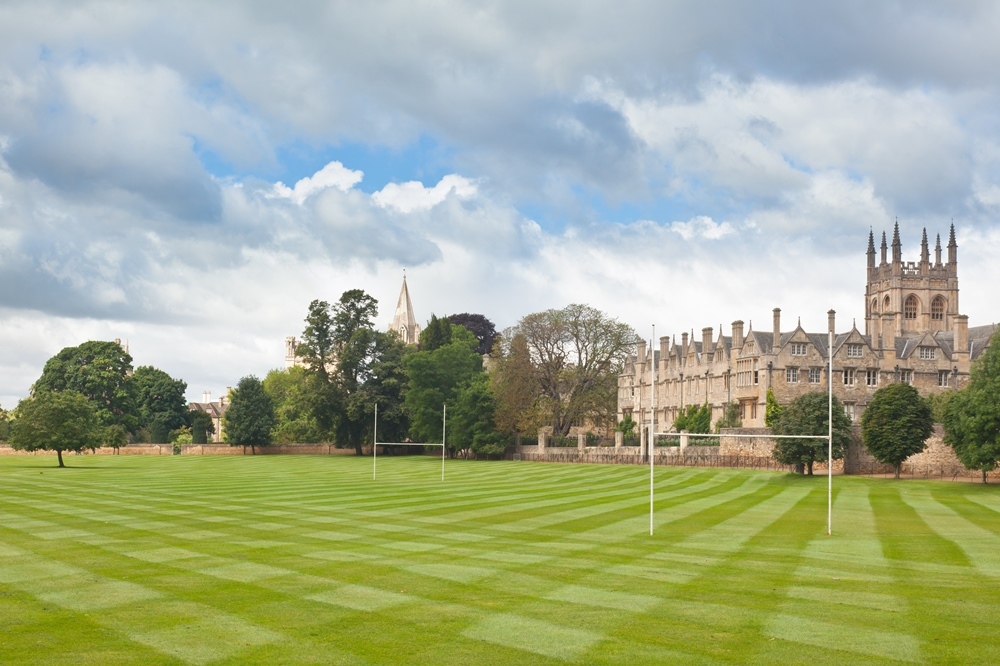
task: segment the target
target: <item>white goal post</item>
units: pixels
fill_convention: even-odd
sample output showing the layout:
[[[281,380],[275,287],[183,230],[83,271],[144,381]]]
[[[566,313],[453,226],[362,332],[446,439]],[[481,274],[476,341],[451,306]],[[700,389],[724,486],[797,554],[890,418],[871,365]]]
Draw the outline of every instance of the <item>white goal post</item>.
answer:
[[[373,480],[376,480],[377,468],[377,449],[378,445],[389,446],[441,446],[441,480],[444,481],[445,456],[446,452],[446,405],[443,405],[442,424],[442,442],[438,443],[395,442],[377,442],[377,433],[378,406],[376,402],[373,432]]]
[[[832,537],[832,452],[833,430],[832,417],[833,393],[832,389],[833,381],[833,355],[834,335],[833,330],[828,330],[828,435],[797,435],[729,434],[693,433],[686,435],[690,437],[725,437],[780,439],[824,439],[828,441],[828,514],[827,535]],[[652,337],[649,342],[650,356],[650,413],[648,427],[647,453],[649,457],[649,533],[651,537],[654,532],[654,474],[655,442],[657,436],[678,436],[679,433],[655,432],[656,396],[655,388],[657,367],[653,351],[653,344],[656,339],[655,332],[655,324],[652,328]]]

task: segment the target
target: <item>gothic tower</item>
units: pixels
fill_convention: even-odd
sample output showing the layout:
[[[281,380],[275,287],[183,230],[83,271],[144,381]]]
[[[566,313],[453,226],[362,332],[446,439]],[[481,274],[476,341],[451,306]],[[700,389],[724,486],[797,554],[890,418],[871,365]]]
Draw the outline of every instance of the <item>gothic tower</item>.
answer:
[[[388,330],[398,332],[401,338],[405,344],[415,344],[419,343],[420,327],[416,322],[406,280],[404,273],[403,281],[394,316]]]
[[[919,262],[903,262],[898,221],[893,232],[891,262],[887,261],[886,233],[882,234],[881,261],[877,266],[873,230],[870,234],[867,253],[866,333],[876,338],[891,339],[916,336],[924,332],[951,331],[955,329],[955,319],[959,314],[957,267],[957,247],[953,223],[950,229],[947,263],[941,264],[942,252],[940,235],[937,236],[933,262],[931,258],[926,229],[923,230]]]

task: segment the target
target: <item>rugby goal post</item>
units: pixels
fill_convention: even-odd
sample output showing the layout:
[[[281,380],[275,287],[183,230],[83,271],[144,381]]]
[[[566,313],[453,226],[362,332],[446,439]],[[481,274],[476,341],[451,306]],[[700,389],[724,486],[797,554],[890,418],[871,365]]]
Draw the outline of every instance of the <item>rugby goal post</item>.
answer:
[[[373,480],[375,480],[377,475],[377,448],[379,444],[386,446],[441,446],[441,481],[444,481],[445,456],[446,452],[446,404],[443,405],[442,420],[442,443],[436,443],[396,442],[377,442],[377,433],[378,406],[376,402],[373,432]]]
[[[723,436],[747,438],[786,439],[826,439],[828,443],[828,512],[827,535],[832,537],[832,451],[833,429],[832,423],[833,403],[833,357],[834,333],[832,327],[828,332],[828,345],[827,349],[828,365],[828,435],[769,435],[753,434],[727,435],[707,433],[690,434],[689,436],[721,438]],[[678,433],[655,432],[656,396],[655,390],[657,369],[654,354],[650,351],[650,416],[648,426],[647,453],[649,457],[649,533],[651,537],[654,532],[654,466],[656,437],[664,435],[674,436]],[[653,335],[649,343],[649,349],[652,350],[655,337],[655,324],[652,328]]]

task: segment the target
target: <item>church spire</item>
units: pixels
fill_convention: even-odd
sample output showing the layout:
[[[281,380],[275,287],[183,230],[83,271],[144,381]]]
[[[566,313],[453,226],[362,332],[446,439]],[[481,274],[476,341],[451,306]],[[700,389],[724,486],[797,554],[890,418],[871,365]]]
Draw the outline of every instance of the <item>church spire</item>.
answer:
[[[873,230],[870,229],[868,248],[867,252],[868,268],[871,269],[875,269],[875,250]]]
[[[940,234],[937,234],[936,238],[935,255],[935,266],[940,266],[941,264],[942,250]]]
[[[922,265],[926,265],[929,264],[929,250],[926,226],[923,230],[921,245],[921,258],[920,260]]]
[[[881,264],[884,265],[887,263],[887,248],[888,250],[886,235],[885,231],[883,229],[881,240]]]
[[[404,271],[403,281],[393,320],[389,327],[389,331],[396,331],[400,336],[403,342],[407,344],[416,344],[419,340],[420,328],[416,321]]]
[[[950,229],[948,248],[948,264],[957,264],[957,247],[954,224],[952,222]]]
[[[892,245],[892,260],[894,264],[901,262],[901,244],[899,232],[898,218],[895,222]]]

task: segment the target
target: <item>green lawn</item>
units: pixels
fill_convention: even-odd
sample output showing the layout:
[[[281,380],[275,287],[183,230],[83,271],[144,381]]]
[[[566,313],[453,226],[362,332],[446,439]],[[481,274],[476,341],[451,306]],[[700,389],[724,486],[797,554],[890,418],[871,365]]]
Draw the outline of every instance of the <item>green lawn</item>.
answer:
[[[346,663],[506,664],[511,663],[773,663],[994,662],[1000,642],[1000,486],[838,477],[835,482],[834,537],[826,537],[826,478],[701,468],[657,468],[656,536],[648,536],[648,469],[640,467],[448,461],[446,482],[440,482],[440,461],[429,457],[379,458],[378,480],[371,479],[371,459],[339,456],[153,457],[69,456],[62,471],[51,457],[0,457],[0,662],[89,664]]]

